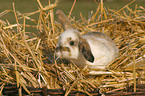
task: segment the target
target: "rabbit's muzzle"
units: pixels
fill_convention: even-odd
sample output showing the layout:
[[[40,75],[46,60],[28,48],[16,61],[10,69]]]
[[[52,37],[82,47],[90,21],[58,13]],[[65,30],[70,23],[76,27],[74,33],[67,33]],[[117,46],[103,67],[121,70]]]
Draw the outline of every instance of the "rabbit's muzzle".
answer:
[[[71,56],[71,51],[69,47],[65,47],[60,46],[56,47],[55,52],[56,56],[60,57],[58,58],[64,58],[62,59],[67,58]]]
[[[65,47],[60,46],[56,47],[55,51],[58,52],[60,52],[65,51],[70,52],[70,48],[69,47]]]

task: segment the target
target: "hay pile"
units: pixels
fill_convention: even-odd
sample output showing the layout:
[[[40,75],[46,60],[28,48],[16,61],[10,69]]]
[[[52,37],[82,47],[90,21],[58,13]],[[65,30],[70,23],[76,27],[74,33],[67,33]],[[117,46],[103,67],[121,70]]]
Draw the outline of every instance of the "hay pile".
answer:
[[[129,5],[135,1],[133,1],[125,6],[119,10],[110,9],[106,9],[103,5],[102,0],[98,6],[97,11],[90,14],[88,19],[84,18],[80,13],[80,20],[76,21],[73,16],[72,18],[70,15],[73,9],[74,4],[70,12],[69,18],[75,28],[81,31],[81,34],[84,34],[90,31],[99,31],[104,33],[111,37],[117,45],[120,50],[118,58],[109,64],[105,72],[91,71],[91,72],[87,69],[79,69],[72,63],[67,65],[63,63],[65,61],[56,61],[54,53],[56,43],[58,40],[59,35],[63,32],[63,29],[57,21],[58,20],[54,20],[54,8],[57,6],[58,2],[57,0],[54,4],[50,4],[44,7],[39,0],[37,0],[40,9],[37,11],[23,14],[16,10],[13,3],[13,10],[6,10],[0,13],[0,17],[10,12],[13,12],[15,16],[16,24],[10,24],[8,21],[0,20],[0,80],[0,84],[1,88],[0,95],[5,85],[10,84],[16,84],[19,89],[19,94],[22,94],[21,89],[22,87],[29,94],[31,94],[27,87],[41,88],[45,86],[49,89],[56,89],[60,88],[65,90],[65,95],[67,95],[73,90],[82,92],[91,95],[89,92],[94,91],[99,88],[101,94],[106,93],[113,92],[118,90],[122,90],[133,84],[134,84],[134,91],[136,91],[136,83],[145,84],[145,65],[144,67],[145,61],[145,7],[136,5],[134,10],[130,9]],[[25,29],[27,27],[34,27],[38,29],[39,34],[37,35],[33,33],[26,32]],[[25,23],[26,19],[32,21],[30,22],[35,22],[36,25],[30,25]],[[39,18],[36,20],[30,17],[34,15],[39,13]],[[21,25],[19,22],[20,19],[24,21]]]

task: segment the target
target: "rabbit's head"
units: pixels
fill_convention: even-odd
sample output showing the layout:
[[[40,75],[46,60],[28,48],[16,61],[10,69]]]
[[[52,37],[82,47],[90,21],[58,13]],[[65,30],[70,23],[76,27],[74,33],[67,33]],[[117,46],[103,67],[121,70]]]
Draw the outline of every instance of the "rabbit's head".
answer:
[[[88,43],[80,34],[78,30],[74,29],[71,25],[71,24],[68,19],[67,19],[65,15],[61,10],[57,10],[56,15],[57,13],[58,18],[63,26],[63,28],[66,30],[60,35],[59,40],[56,47],[56,54],[59,58],[66,59],[78,60],[79,59],[86,59],[88,61],[92,62],[94,61],[94,57],[91,51],[90,47]]]

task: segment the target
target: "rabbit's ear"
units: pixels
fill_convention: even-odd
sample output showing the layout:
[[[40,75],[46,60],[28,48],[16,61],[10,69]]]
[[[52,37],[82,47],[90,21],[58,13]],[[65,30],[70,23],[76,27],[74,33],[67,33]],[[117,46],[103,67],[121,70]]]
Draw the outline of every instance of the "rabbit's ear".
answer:
[[[85,59],[91,62],[94,62],[94,57],[91,51],[90,47],[88,43],[85,39],[81,38],[79,44],[79,48],[83,55],[84,55]]]
[[[70,22],[66,16],[63,12],[62,10],[58,10],[57,9],[56,14],[62,25],[65,30],[68,29],[72,29],[73,28]]]

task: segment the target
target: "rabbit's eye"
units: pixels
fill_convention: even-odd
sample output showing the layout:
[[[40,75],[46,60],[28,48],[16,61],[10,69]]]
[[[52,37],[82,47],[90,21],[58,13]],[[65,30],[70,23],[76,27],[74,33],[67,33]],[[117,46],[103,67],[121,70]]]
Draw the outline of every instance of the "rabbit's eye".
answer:
[[[70,41],[70,45],[74,45],[74,41]]]

